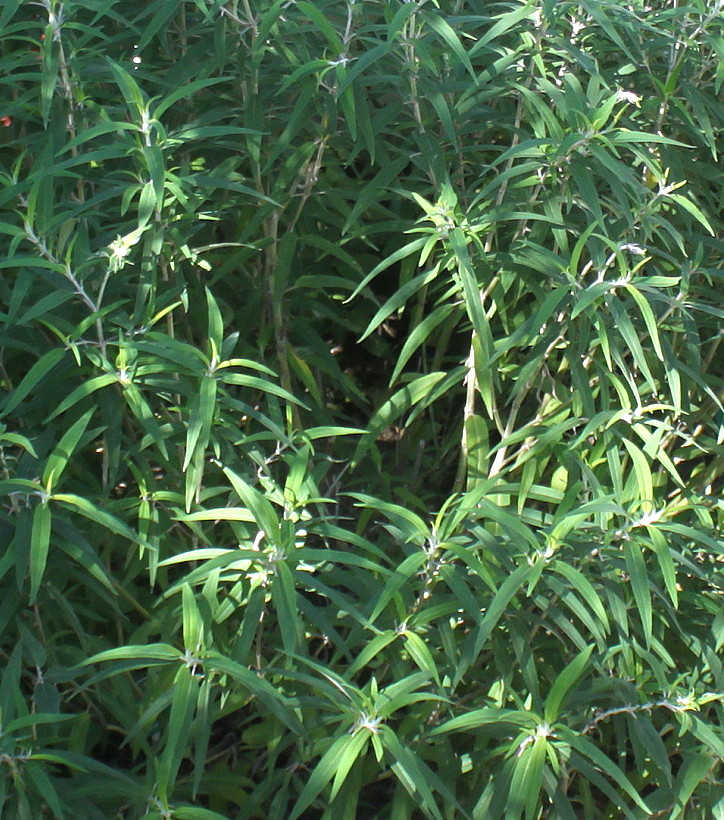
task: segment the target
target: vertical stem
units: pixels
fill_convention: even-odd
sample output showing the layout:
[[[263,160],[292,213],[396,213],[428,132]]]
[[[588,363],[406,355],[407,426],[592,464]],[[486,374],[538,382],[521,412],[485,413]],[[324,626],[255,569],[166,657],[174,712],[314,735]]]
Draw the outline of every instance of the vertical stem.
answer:
[[[289,348],[286,321],[283,306],[283,294],[280,289],[275,286],[277,272],[280,210],[275,209],[265,222],[265,236],[269,240],[269,244],[265,251],[264,264],[264,275],[268,304],[268,309],[272,320],[275,348],[281,386],[286,391],[292,394],[292,380],[289,365]],[[298,410],[296,405],[287,405],[287,424],[292,429],[301,427]]]
[[[415,54],[414,40],[418,37],[415,28],[415,15],[413,12],[408,19],[405,25],[404,35],[404,49],[409,72],[409,77],[411,101],[413,115],[418,127],[420,135],[425,133],[418,96],[417,77],[417,58]]]
[[[468,445],[465,422],[475,414],[476,400],[479,388],[475,366],[475,330],[471,336],[471,341],[465,366],[467,370],[465,378],[466,394],[466,399],[463,411],[463,429],[461,438],[459,462],[454,485],[454,491],[458,492],[462,490],[467,471]],[[519,94],[517,103],[511,147],[516,146],[520,141],[520,130],[523,114],[523,97]],[[500,281],[500,275],[496,273],[486,287],[480,291],[480,298],[483,308],[488,297]],[[503,202],[508,186],[508,178],[501,185],[496,196],[495,207],[499,207]],[[483,250],[486,255],[491,252],[495,238],[495,230],[487,235]],[[506,435],[506,429],[502,425],[498,413],[494,411],[494,419],[500,435]],[[531,59],[530,69],[525,82],[526,87],[530,88],[533,74],[533,63]],[[512,156],[507,162],[504,172],[511,168],[515,160]]]

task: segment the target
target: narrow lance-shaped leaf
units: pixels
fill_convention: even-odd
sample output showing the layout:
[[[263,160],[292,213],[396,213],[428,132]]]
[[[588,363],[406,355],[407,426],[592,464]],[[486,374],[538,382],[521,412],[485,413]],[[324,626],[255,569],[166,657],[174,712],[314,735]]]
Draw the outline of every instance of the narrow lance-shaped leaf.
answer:
[[[37,790],[43,797],[54,816],[62,820],[67,816],[63,810],[59,796],[53,782],[46,772],[46,768],[33,761],[40,759],[36,756],[28,755],[23,766],[23,771],[24,777],[30,780],[35,786]]]
[[[275,564],[275,575],[272,587],[272,601],[277,612],[279,626],[285,650],[289,652],[296,651],[301,632],[301,626],[296,601],[296,591],[292,575],[284,560],[278,560]]]
[[[12,412],[33,390],[38,384],[42,383],[45,378],[59,363],[65,356],[66,351],[61,348],[53,348],[39,358],[27,372],[20,383],[9,393],[5,404],[0,415],[2,417]]]
[[[481,301],[478,283],[472,266],[465,236],[461,228],[454,228],[449,235],[450,245],[458,265],[458,272],[462,283],[466,309],[474,329],[483,346],[484,355],[489,358],[492,352],[489,348],[490,330]]]
[[[634,285],[628,283],[624,286],[638,306],[646,325],[650,340],[654,350],[658,358],[663,361],[664,357],[656,321],[651,306],[644,296]]]
[[[130,382],[123,386],[123,396],[131,411],[142,427],[156,445],[164,458],[168,460],[168,452],[162,431],[152,411],[140,390],[134,383]]]
[[[374,331],[393,313],[408,302],[413,295],[436,279],[438,275],[437,269],[418,275],[404,285],[389,299],[385,303],[377,312],[358,341],[361,342]]]
[[[285,725],[296,734],[302,734],[302,728],[299,718],[278,688],[247,667],[235,662],[215,651],[208,651],[204,657],[204,672],[215,671],[229,676],[243,686],[254,696],[260,699],[269,710]]]
[[[629,440],[624,438],[622,441],[632,460],[638,491],[637,499],[645,505],[650,505],[654,501],[653,480],[650,468],[647,459],[641,450]]]
[[[627,540],[624,545],[624,554],[632,590],[642,624],[645,641],[648,648],[651,644],[652,636],[652,608],[648,574],[642,551],[638,543],[633,540]]]
[[[179,768],[188,744],[192,727],[192,717],[195,709],[199,680],[185,664],[178,671],[173,681],[172,690],[173,694],[170,714],[168,720],[168,732],[165,747],[156,769],[157,775],[156,783],[160,800],[166,804],[173,792],[176,782]]]
[[[548,747],[548,742],[545,736],[536,736],[532,743],[527,745],[516,757],[513,770],[506,812],[506,818],[519,818],[524,812],[527,820],[534,820],[538,815],[540,793],[543,777],[543,769]]]
[[[668,197],[694,217],[712,236],[716,235],[714,230],[709,221],[700,208],[696,205],[688,198],[682,195],[674,193],[669,193]]]
[[[224,473],[229,480],[234,490],[253,515],[253,518],[273,545],[279,546],[281,537],[279,519],[274,505],[258,490],[248,484],[230,468],[224,468]]]
[[[441,781],[415,752],[407,746],[402,744],[390,727],[382,724],[379,735],[385,750],[391,756],[394,773],[411,796],[420,806],[426,814],[438,820],[442,820],[442,815],[431,788],[431,784],[448,799],[454,806],[457,802]]]
[[[217,386],[216,379],[212,376],[204,376],[201,381],[198,397],[191,408],[186,440],[185,454],[182,468],[185,472],[197,450],[204,451],[207,445],[216,405],[216,396]]]
[[[213,344],[216,351],[220,351],[222,346],[223,338],[223,319],[217,301],[207,286],[205,289],[208,311],[208,334],[210,342]]]
[[[404,634],[406,648],[413,660],[421,670],[431,675],[440,687],[440,677],[432,653],[420,636],[408,630]]]
[[[37,504],[33,511],[33,518],[31,536],[30,559],[30,602],[34,604],[45,571],[49,549],[52,519],[51,510],[48,501],[44,500]]]
[[[465,654],[455,675],[454,686],[458,684],[469,668],[476,660],[511,600],[518,592],[528,579],[535,567],[527,565],[521,565],[502,584],[490,603],[482,621],[475,629],[472,634],[472,645],[469,652]]]
[[[559,724],[556,727],[556,733],[573,748],[591,761],[622,788],[647,815],[652,813],[651,811],[636,789],[620,768],[607,757],[605,753],[585,737]]]
[[[117,374],[104,374],[88,380],[72,391],[45,420],[50,421],[96,391],[111,384],[119,382]]]
[[[189,583],[184,583],[182,587],[182,611],[183,635],[184,645],[187,651],[193,653],[198,652],[202,645],[203,631],[203,620],[193,591]]]
[[[656,526],[648,525],[646,529],[651,540],[652,546],[657,558],[666,588],[674,608],[678,608],[678,595],[675,565],[672,556],[672,551],[670,546],[663,534]]]
[[[422,18],[443,40],[450,50],[469,73],[475,83],[477,80],[477,75],[464,48],[460,39],[452,27],[444,18],[433,13],[428,13],[422,12]]]
[[[349,737],[345,748],[338,753],[337,768],[331,790],[330,795],[330,800],[334,800],[345,781],[349,772],[358,759],[363,759],[372,734],[375,728],[369,729],[362,726]]]
[[[154,549],[152,545],[145,541],[132,529],[119,519],[82,497],[74,494],[56,493],[52,497],[53,501],[67,506],[92,521],[114,533],[137,543],[144,549]]]
[[[544,718],[550,725],[557,720],[566,698],[573,687],[583,673],[593,650],[594,646],[590,646],[580,653],[558,674],[545,701],[544,708]]]
[[[635,329],[617,297],[613,297],[609,303],[609,308],[614,319],[616,328],[630,350],[635,364],[644,376],[652,391],[656,394],[656,383],[650,369],[642,346]]]
[[[377,411],[369,421],[369,435],[359,442],[352,459],[353,466],[358,464],[365,452],[371,447],[373,438],[378,436],[381,432],[392,424],[402,415],[424,400],[432,390],[445,376],[445,372],[434,372],[419,377],[393,394]]]
[[[288,820],[297,820],[314,801],[329,782],[340,770],[340,760],[346,764],[346,771],[342,768],[343,776],[337,788],[341,787],[344,779],[354,761],[350,755],[356,751],[357,756],[361,751],[363,746],[364,734],[358,731],[353,734],[346,733],[336,739],[321,758],[309,777],[290,815]]]

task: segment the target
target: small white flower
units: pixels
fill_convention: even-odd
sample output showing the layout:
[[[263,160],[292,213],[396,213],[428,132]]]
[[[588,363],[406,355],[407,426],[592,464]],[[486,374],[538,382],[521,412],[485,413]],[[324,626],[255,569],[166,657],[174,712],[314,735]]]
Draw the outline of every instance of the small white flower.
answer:
[[[631,526],[634,527],[648,526],[659,521],[663,516],[663,511],[658,511],[654,510],[650,512],[645,513],[632,523]]]
[[[635,105],[636,107],[640,107],[641,97],[633,92],[622,90],[624,89],[619,88],[616,93],[617,101],[622,102],[626,102]]]
[[[379,727],[382,721],[381,717],[373,717],[363,713],[358,720],[350,730],[353,733],[362,729],[367,729],[371,734],[376,734],[380,731]]]
[[[119,236],[110,244],[109,248],[112,255],[118,259],[124,259],[129,253],[130,249],[130,245],[126,244],[126,239]]]
[[[571,40],[574,40],[581,31],[586,27],[584,22],[574,18],[571,18]]]
[[[252,544],[251,549],[255,551],[260,551],[260,545],[265,536],[264,530],[258,531]]]
[[[636,256],[644,256],[646,252],[640,245],[633,243],[627,243],[620,246],[621,251],[628,251],[632,254]]]

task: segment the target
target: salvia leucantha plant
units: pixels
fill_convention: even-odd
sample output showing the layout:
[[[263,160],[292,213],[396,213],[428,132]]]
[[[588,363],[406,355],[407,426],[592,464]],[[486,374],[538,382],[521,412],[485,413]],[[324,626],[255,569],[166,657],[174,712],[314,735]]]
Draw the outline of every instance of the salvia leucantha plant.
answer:
[[[724,56],[721,1],[421,0],[5,0],[0,9],[0,237],[0,582],[0,811],[4,817],[324,820],[722,818],[724,584],[722,580],[722,152]]]

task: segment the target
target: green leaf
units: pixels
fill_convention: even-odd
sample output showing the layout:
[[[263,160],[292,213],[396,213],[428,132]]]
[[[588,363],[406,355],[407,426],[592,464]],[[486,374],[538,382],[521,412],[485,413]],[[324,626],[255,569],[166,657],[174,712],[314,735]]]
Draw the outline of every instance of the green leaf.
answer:
[[[309,410],[308,406],[287,391],[273,383],[256,377],[238,373],[231,373],[225,370],[217,371],[220,380],[226,383],[238,385],[251,388],[252,390],[277,396],[289,402]]]
[[[427,238],[421,238],[411,242],[396,251],[377,265],[372,270],[355,289],[353,293],[345,300],[345,304],[351,301],[364,290],[371,281],[380,273],[399,262],[411,256],[425,245]],[[378,196],[378,192],[374,191],[371,195],[371,200]]]
[[[59,796],[52,781],[46,772],[45,767],[29,760],[23,766],[23,772],[26,777],[33,782],[38,792],[58,820],[63,820],[67,816],[64,812],[60,800]]]
[[[463,46],[457,34],[447,21],[443,17],[433,13],[427,13],[423,11],[420,16],[425,22],[429,26],[441,37],[450,50],[458,59],[471,76],[474,82],[477,82],[477,75]]]
[[[411,579],[425,563],[427,559],[425,552],[420,551],[408,556],[395,570],[381,591],[375,603],[369,618],[370,623],[374,622],[384,611],[389,603],[405,583]]]
[[[581,735],[574,732],[566,727],[557,724],[555,728],[557,734],[579,753],[590,760],[621,787],[647,815],[653,814],[641,797],[639,793],[621,769],[608,758],[598,747]]]
[[[34,603],[36,599],[46,566],[49,548],[52,522],[52,517],[50,507],[47,501],[42,501],[35,506],[33,513],[30,553],[30,604]]]
[[[582,596],[584,600],[603,626],[604,630],[608,631],[609,627],[608,617],[605,609],[600,597],[591,583],[583,573],[570,565],[562,561],[554,561],[549,565],[549,569],[558,573],[564,576],[575,590]]]
[[[290,815],[288,820],[297,820],[314,801],[329,782],[337,773],[340,767],[340,761],[345,755],[351,766],[354,760],[350,760],[350,753],[355,751],[359,754],[363,745],[361,741],[366,740],[365,736],[366,732],[359,731],[354,734],[345,734],[337,738],[328,749],[310,775]],[[349,770],[343,773],[345,777]]]
[[[403,633],[406,648],[413,660],[421,670],[430,674],[438,685],[441,685],[439,674],[431,652],[420,636],[408,630]]]
[[[347,743],[344,748],[338,751],[337,769],[336,770],[330,794],[330,800],[334,800],[345,781],[350,770],[354,764],[358,759],[363,759],[370,740],[370,731],[365,727],[355,730],[354,734],[347,736]]]
[[[407,304],[411,297],[421,289],[425,287],[436,279],[438,274],[437,270],[433,269],[413,278],[393,294],[377,312],[368,325],[358,342],[362,342],[366,338],[373,332],[394,312]]]
[[[96,391],[119,381],[117,374],[105,374],[88,380],[72,391],[56,408],[47,418],[46,422],[50,421]]]
[[[180,661],[184,657],[178,650],[168,644],[160,643],[153,643],[142,645],[130,645],[103,651],[92,656],[82,661],[80,666],[84,666],[107,661],[122,660],[138,660],[142,662],[148,659],[175,661]]]
[[[427,316],[409,333],[399,354],[389,382],[390,387],[396,384],[405,366],[415,352],[425,343],[434,344],[433,332],[439,325],[447,320],[456,310],[456,305],[442,305]]]
[[[479,655],[512,599],[521,589],[533,572],[535,568],[529,565],[522,565],[509,575],[497,591],[487,608],[485,615],[480,623],[473,632],[473,640],[472,649],[469,655],[462,660],[456,672],[453,685],[456,686]]]
[[[638,305],[644,319],[652,345],[659,359],[663,361],[664,357],[661,345],[655,317],[648,302],[640,291],[634,286],[628,283],[623,286]]]
[[[672,555],[672,551],[664,535],[656,526],[648,525],[646,528],[650,538],[653,549],[656,555],[666,588],[674,608],[678,608],[678,596],[676,572]]]
[[[368,642],[354,660],[348,670],[350,676],[355,674],[364,668],[391,643],[395,641],[398,637],[398,632],[394,630],[387,630],[377,635]]]
[[[144,96],[139,86],[130,73],[126,71],[123,67],[109,58],[106,58],[118,85],[128,106],[135,109],[134,113],[139,114],[145,109],[145,101]]]
[[[53,501],[66,505],[88,519],[96,523],[114,533],[139,544],[142,548],[154,550],[152,546],[146,542],[133,530],[123,522],[114,516],[96,506],[86,499],[74,494],[66,494],[55,493],[52,497]]]
[[[211,508],[192,513],[182,514],[177,516],[178,520],[185,521],[239,521],[252,522],[256,520],[254,513],[247,508],[235,507],[224,507],[222,508]]]
[[[488,43],[500,36],[510,29],[522,20],[527,18],[532,15],[536,7],[534,3],[528,2],[510,11],[497,16],[497,22],[488,28],[483,35],[479,38],[470,52],[470,57],[477,56],[479,52],[484,50]]]
[[[487,477],[488,471],[490,448],[488,434],[488,426],[484,418],[477,414],[472,414],[464,421],[467,461],[467,468],[466,472],[469,492],[480,486],[480,482]],[[519,499],[519,514],[525,502],[524,493]]]
[[[159,797],[163,804],[167,804],[174,790],[180,765],[189,743],[199,681],[187,666],[182,666],[177,672],[172,685],[173,694],[168,722],[168,732],[163,752],[156,768],[156,781]]]
[[[617,297],[609,301],[609,308],[615,323],[616,328],[628,347],[636,366],[640,369],[653,393],[656,394],[656,383],[651,372],[643,349],[635,329]]]
[[[340,38],[335,29],[319,8],[306,0],[299,0],[296,5],[299,10],[313,23],[315,24],[316,30],[323,34],[332,48],[335,56],[337,56],[343,52],[344,47]]]
[[[252,513],[256,522],[263,531],[273,546],[281,546],[281,532],[279,520],[274,506],[264,495],[241,479],[235,472],[225,467],[223,470],[234,490]]]
[[[673,792],[676,796],[676,807],[670,816],[672,820],[685,815],[686,807],[698,787],[705,781],[716,764],[710,755],[704,749],[686,752],[683,764],[677,774],[676,781],[673,788]]]
[[[153,108],[153,118],[160,119],[166,111],[180,100],[189,100],[193,94],[202,89],[225,82],[228,82],[229,78],[225,77],[208,77],[194,80],[179,87],[166,96]]]
[[[633,143],[673,145],[679,147],[690,149],[694,148],[694,146],[654,133],[635,131],[631,131],[627,129],[619,129],[618,131],[607,136],[612,144],[626,144]]]
[[[650,648],[652,637],[652,612],[651,597],[648,574],[642,551],[638,544],[633,540],[627,540],[624,544],[624,555],[629,576],[632,590],[642,624],[646,646]]]
[[[50,456],[48,457],[41,480],[48,492],[52,492],[53,486],[57,485],[90,421],[95,411],[94,407],[82,416],[65,432]]]
[[[433,389],[447,374],[443,372],[434,372],[418,377],[407,385],[394,393],[375,413],[369,421],[369,434],[359,442],[352,458],[353,466],[357,465],[367,450],[371,447],[374,440],[384,430],[394,423],[400,416],[428,398]]]
[[[640,448],[624,437],[622,441],[631,458],[632,462],[638,490],[638,499],[646,504],[650,504],[654,502],[653,480],[650,468],[647,460]]]
[[[17,387],[10,391],[1,413],[0,418],[12,412],[47,376],[59,363],[64,357],[66,351],[61,348],[52,348],[39,358],[27,372]]]
[[[277,560],[274,566],[275,575],[272,587],[272,602],[276,610],[284,648],[286,652],[295,652],[301,638],[301,626],[297,607],[294,580],[289,568],[283,560]]]
[[[545,736],[537,736],[533,742],[525,747],[515,759],[506,813],[506,818],[519,818],[524,811],[528,820],[538,817],[539,799],[543,776],[543,769],[549,744]]]
[[[192,588],[187,582],[182,585],[182,626],[184,646],[188,652],[195,653],[202,647],[204,628],[203,620],[196,601]]]
[[[220,351],[223,343],[223,329],[224,329],[222,316],[217,302],[207,286],[205,290],[208,312],[208,333],[209,339],[212,345],[212,350]]]
[[[133,414],[149,437],[156,445],[164,458],[168,460],[168,452],[164,438],[164,434],[159,426],[151,409],[137,386],[131,382],[123,385],[123,397]]]
[[[716,234],[709,221],[700,208],[693,203],[690,199],[682,195],[674,193],[670,193],[666,196],[676,203],[690,214],[714,237]]]
[[[552,723],[558,720],[563,704],[571,689],[583,673],[594,647],[592,645],[577,655],[557,676],[545,701],[544,708],[544,716],[547,723]]]
[[[217,388],[217,379],[213,376],[204,376],[201,381],[199,393],[190,410],[186,439],[185,454],[182,469],[186,474],[186,489],[185,498],[187,511],[189,511],[194,497],[199,491],[203,478],[203,465],[216,410]]]
[[[237,663],[215,651],[208,651],[203,658],[205,671],[215,671],[223,675],[227,675],[245,687],[251,694],[257,698],[285,725],[295,734],[302,734],[302,728],[299,719],[279,689],[275,687],[255,672]]]
[[[442,724],[435,727],[430,731],[431,735],[460,731],[465,732],[484,726],[492,725],[515,726],[523,728],[534,729],[538,724],[539,720],[535,714],[527,711],[515,710],[490,707],[485,707],[458,716]]]
[[[442,782],[415,752],[407,746],[403,746],[390,727],[386,725],[381,725],[379,731],[380,739],[385,750],[390,756],[392,760],[392,768],[399,781],[426,814],[438,820],[442,820],[442,815],[432,792],[431,785],[451,803],[455,806],[456,802]]]
[[[454,227],[449,236],[450,246],[455,256],[457,262],[459,275],[462,283],[465,300],[465,306],[476,334],[481,342],[484,355],[489,359],[490,355],[488,344],[490,337],[490,331],[487,319],[482,306],[478,284],[469,254],[466,238],[462,230]]]

